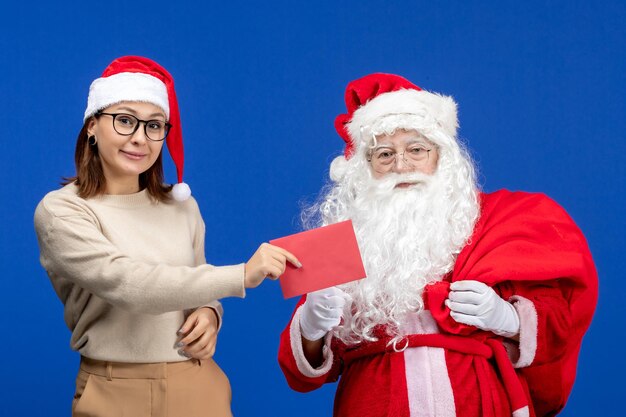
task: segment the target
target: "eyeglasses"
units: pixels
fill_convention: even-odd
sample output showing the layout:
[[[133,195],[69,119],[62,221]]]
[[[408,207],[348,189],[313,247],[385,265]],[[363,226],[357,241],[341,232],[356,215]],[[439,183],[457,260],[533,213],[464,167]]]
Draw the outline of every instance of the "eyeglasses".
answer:
[[[113,129],[119,134],[125,136],[132,136],[138,129],[140,124],[144,123],[144,131],[146,138],[152,141],[163,141],[167,136],[172,125],[162,120],[142,120],[132,115],[123,113],[113,113],[97,112],[95,116],[105,115],[112,116]]]
[[[423,167],[428,163],[429,155],[432,150],[427,148],[423,144],[417,143],[408,146],[403,152],[399,153],[392,149],[384,147],[375,149],[369,152],[367,160],[371,163],[374,170],[379,173],[386,173],[390,171],[397,162],[398,155],[401,155],[401,159],[410,169],[418,169]]]

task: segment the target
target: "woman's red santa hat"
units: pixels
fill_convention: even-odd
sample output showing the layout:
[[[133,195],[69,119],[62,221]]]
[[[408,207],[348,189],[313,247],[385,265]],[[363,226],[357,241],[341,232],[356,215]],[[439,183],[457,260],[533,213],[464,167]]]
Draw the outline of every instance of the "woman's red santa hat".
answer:
[[[390,129],[413,129],[427,135],[429,131],[438,130],[455,139],[458,126],[457,105],[451,97],[426,91],[402,77],[393,74],[373,73],[348,83],[345,93],[347,112],[336,117],[335,128],[346,144],[343,157],[339,157],[334,160],[331,167],[331,175],[335,180],[342,177],[346,161],[352,157],[355,153],[365,149],[371,137],[362,137],[364,128],[371,128],[374,132],[377,128]]]
[[[174,85],[173,77],[161,66],[148,58],[137,56],[125,56],[114,60],[104,71],[101,77],[93,81],[90,87],[87,106],[84,116],[84,121],[106,107],[125,101],[134,101],[151,103],[161,108],[165,113],[167,120],[171,125],[166,141],[167,147],[176,167],[178,183],[173,186],[172,193],[173,198],[178,201],[183,201],[189,198],[191,194],[189,186],[182,181],[183,175],[184,156],[180,115]]]

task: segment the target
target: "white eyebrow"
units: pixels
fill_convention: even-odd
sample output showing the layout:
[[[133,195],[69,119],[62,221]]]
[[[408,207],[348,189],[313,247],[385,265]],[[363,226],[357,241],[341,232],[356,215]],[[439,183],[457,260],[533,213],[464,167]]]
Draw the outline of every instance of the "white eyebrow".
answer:
[[[426,140],[419,138],[412,138],[402,143],[405,147],[416,144],[422,145],[425,147],[429,148],[432,146],[428,144]],[[384,143],[378,143],[373,149],[373,150],[377,150],[383,148],[395,149],[393,145],[390,143],[386,142]]]
[[[388,143],[383,143],[385,144],[378,144],[373,148],[372,149],[376,150],[382,148],[388,148],[393,149],[393,147],[392,145]]]

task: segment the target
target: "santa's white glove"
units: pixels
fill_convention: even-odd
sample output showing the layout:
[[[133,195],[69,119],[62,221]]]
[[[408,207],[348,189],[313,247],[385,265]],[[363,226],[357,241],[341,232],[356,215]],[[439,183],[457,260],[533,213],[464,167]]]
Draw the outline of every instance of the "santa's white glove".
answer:
[[[345,303],[348,296],[345,292],[335,287],[325,289],[307,294],[307,298],[301,310],[300,319],[301,334],[306,339],[312,341],[318,340],[325,336],[329,331],[340,323]]]
[[[463,280],[451,283],[449,296],[445,303],[451,311],[450,315],[457,322],[474,326],[483,330],[490,331],[498,335],[511,338],[519,334],[520,327],[519,316],[513,305],[500,297],[492,288],[481,282],[470,280]]]

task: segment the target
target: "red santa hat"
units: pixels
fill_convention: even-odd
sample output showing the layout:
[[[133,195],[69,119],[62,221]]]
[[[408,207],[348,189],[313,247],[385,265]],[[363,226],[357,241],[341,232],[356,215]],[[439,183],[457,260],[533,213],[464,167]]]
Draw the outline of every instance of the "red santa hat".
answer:
[[[455,139],[458,126],[457,105],[451,97],[426,91],[404,78],[394,74],[374,73],[350,82],[345,90],[345,98],[347,113],[338,115],[335,120],[335,128],[346,144],[343,157],[336,158],[331,167],[331,176],[337,178],[341,176],[345,162],[361,149],[364,149],[371,137],[361,137],[365,127],[373,130],[384,125],[386,130],[393,129],[414,129],[425,134],[433,130],[439,130]]]
[[[178,183],[173,186],[172,195],[175,200],[182,201],[188,199],[191,194],[189,186],[182,182],[184,159],[181,124],[173,77],[161,66],[148,58],[137,56],[125,56],[116,59],[105,69],[101,77],[93,81],[90,87],[87,106],[84,116],[84,121],[106,107],[125,101],[135,101],[151,103],[163,109],[171,126],[166,141],[167,147],[176,167]]]

